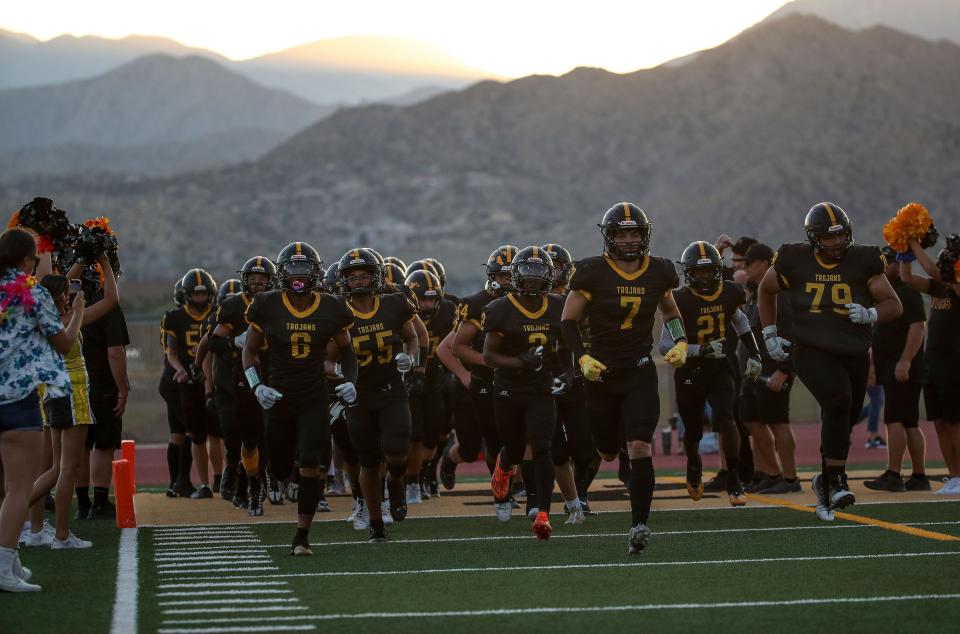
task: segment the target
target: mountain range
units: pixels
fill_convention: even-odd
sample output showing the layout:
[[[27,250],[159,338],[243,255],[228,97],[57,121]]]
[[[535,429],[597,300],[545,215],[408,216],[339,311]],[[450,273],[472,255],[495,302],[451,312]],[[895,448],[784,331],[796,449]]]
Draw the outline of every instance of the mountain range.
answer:
[[[813,17],[794,15],[756,27],[685,64],[620,75],[583,67],[561,77],[534,76],[505,83],[486,81],[406,107],[371,105],[341,110],[319,121],[255,162],[165,179],[132,182],[93,175],[25,179],[0,190],[0,202],[10,210],[43,193],[80,217],[109,214],[122,237],[124,270],[135,279],[173,279],[191,266],[202,265],[217,273],[233,271],[251,253],[273,254],[295,238],[313,243],[329,262],[351,246],[366,244],[406,259],[431,255],[444,259],[455,290],[482,284],[481,262],[497,244],[564,243],[579,257],[600,251],[595,225],[606,208],[623,199],[639,203],[654,222],[654,252],[676,257],[689,241],[714,238],[721,232],[754,235],[773,244],[802,239],[802,217],[813,203],[830,199],[851,213],[860,242],[879,242],[881,224],[908,200],[927,204],[943,232],[957,229],[960,173],[960,88],[955,80],[960,63],[960,47],[944,42],[931,42],[880,26],[854,33]]]

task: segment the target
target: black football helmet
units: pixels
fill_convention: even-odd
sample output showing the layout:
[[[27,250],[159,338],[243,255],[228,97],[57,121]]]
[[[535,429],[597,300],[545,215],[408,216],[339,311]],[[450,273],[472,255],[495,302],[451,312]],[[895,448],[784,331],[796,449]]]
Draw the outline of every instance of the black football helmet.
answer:
[[[177,307],[181,307],[184,305],[185,301],[182,278],[176,281],[174,288],[174,300]]]
[[[229,297],[237,294],[242,291],[242,284],[240,280],[234,278],[230,278],[221,284],[218,290],[216,298],[218,304],[222,302]]]
[[[404,283],[417,296],[418,302],[421,306],[425,299],[432,299],[437,300],[431,310],[427,311],[420,311],[421,316],[429,318],[434,317],[439,309],[439,301],[443,296],[442,286],[438,277],[429,271],[423,270],[413,271],[405,280]]]
[[[445,268],[441,262],[435,258],[429,257],[431,258],[424,258],[424,261],[433,266],[436,272],[438,279],[440,280],[441,286],[446,287],[446,279]]]
[[[509,292],[510,288],[505,288],[495,279],[495,275],[500,274],[511,274],[511,265],[518,252],[517,247],[510,245],[504,245],[499,247],[489,255],[484,266],[486,270],[487,277],[486,290],[498,294],[505,292]]]
[[[322,287],[323,263],[317,251],[306,242],[291,242],[279,254],[276,262],[280,288],[285,291],[297,293],[307,293],[318,290]]]
[[[266,275],[268,280],[265,291],[275,289],[277,273],[276,265],[266,257],[262,256],[255,256],[246,261],[239,272],[243,291],[249,295],[251,294],[248,280],[247,276],[254,273]]]
[[[361,247],[361,249],[370,252],[377,260],[381,266],[385,266],[385,258],[376,250],[371,247]]]
[[[339,294],[339,288],[337,276],[339,265],[339,261],[336,261],[327,268],[323,280],[323,292],[333,295]]]
[[[213,303],[217,295],[218,287],[214,279],[209,273],[199,268],[195,268],[188,271],[182,279],[182,288],[184,295],[185,302],[200,308]],[[207,291],[207,299],[205,303],[200,305],[194,305],[191,299],[192,293]]]
[[[349,251],[340,258],[338,267],[337,278],[341,294],[348,297],[353,296],[376,294],[381,294],[384,289],[384,268],[371,249],[357,248]],[[364,285],[360,286],[355,285],[351,286],[348,282],[348,274],[352,271],[365,268],[369,273]]]
[[[541,246],[541,248],[550,255],[554,268],[553,285],[557,287],[565,287],[568,285],[574,269],[572,256],[568,250],[559,244],[552,243]]]
[[[808,241],[814,248],[817,254],[827,261],[838,262],[845,256],[848,249],[854,244],[852,224],[844,210],[833,203],[823,202],[812,207],[805,218],[805,229]],[[825,247],[822,243],[822,238],[836,235],[842,235],[846,238],[845,242],[837,246]]]
[[[721,255],[714,245],[704,241],[692,242],[683,252],[680,263],[684,276],[685,285],[700,294],[709,295],[717,291],[723,282],[723,263]],[[709,276],[697,275],[697,271],[709,271]]]
[[[652,225],[642,210],[632,203],[624,202],[611,207],[604,215],[602,221],[599,225],[604,241],[606,253],[610,258],[625,260],[634,260],[647,256],[649,252]],[[640,232],[639,241],[619,244],[613,239],[619,230],[636,230]]]
[[[392,263],[398,266],[401,270],[405,271],[407,267],[406,263],[398,257],[394,256],[385,256],[384,259],[384,265]]]
[[[435,267],[425,259],[422,259],[411,262],[405,269],[405,275],[407,276],[416,271],[423,270],[431,272],[439,278],[439,274]]]
[[[404,283],[404,271],[397,265],[391,262],[384,265],[384,279],[386,284],[391,285],[399,285]]]
[[[513,259],[510,268],[512,292],[522,295],[538,296],[549,292],[553,286],[554,264],[550,255],[540,247],[534,246],[528,246],[519,251]]]

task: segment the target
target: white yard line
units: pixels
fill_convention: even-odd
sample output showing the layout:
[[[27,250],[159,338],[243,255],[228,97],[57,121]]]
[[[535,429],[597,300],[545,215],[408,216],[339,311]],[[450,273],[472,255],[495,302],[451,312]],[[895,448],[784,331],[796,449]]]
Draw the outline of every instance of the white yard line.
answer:
[[[138,614],[138,528],[126,528],[121,530],[118,553],[116,592],[112,615],[111,634],[127,634],[137,632]]]
[[[308,623],[307,625],[298,625],[276,626],[272,625],[256,626],[245,626],[222,628],[224,627],[202,628],[162,628],[158,630],[158,634],[208,634],[231,633],[248,633],[303,631],[313,631],[317,627]]]
[[[206,568],[198,570],[178,570],[174,569],[164,570],[159,570],[158,574],[194,574],[217,573],[230,573],[237,572],[237,568],[233,567],[228,567],[224,568]],[[244,570],[254,572],[274,571],[280,569],[276,566],[246,567],[245,565]]]
[[[157,604],[161,606],[214,605],[247,604],[250,602],[250,598],[239,598],[235,599],[209,599],[187,600],[161,601]],[[296,598],[282,597],[274,597],[272,598],[263,598],[256,601],[257,604],[272,603],[272,604],[287,603],[296,603],[300,601]]]
[[[823,561],[838,561],[911,557],[940,557],[960,555],[960,551],[938,551],[936,552],[906,552],[894,553],[817,556],[729,559],[649,562],[572,564],[536,566],[504,566],[419,569],[364,571],[336,571],[309,573],[297,573],[262,575],[245,575],[226,577],[213,577],[212,579],[232,580],[251,579],[284,579],[306,577],[388,576],[479,573],[488,572],[529,572],[550,570],[599,569],[690,566],[713,565],[733,565],[769,563]],[[187,578],[187,580],[202,581],[203,577]]]
[[[171,563],[158,563],[156,567],[160,570],[162,569],[200,567],[208,567],[221,564],[228,565],[234,565],[238,563],[263,564],[267,564],[272,563],[272,559],[268,556],[265,555],[261,556],[252,556],[248,558],[237,557],[219,558],[213,560],[195,561],[182,561]]]
[[[214,580],[201,583],[164,583],[157,585],[158,589],[163,589],[196,588],[200,587],[207,588],[221,587],[228,588],[278,586],[284,586],[289,585],[284,581],[262,581],[256,584],[244,581],[234,581],[218,582]]]
[[[201,608],[171,609],[161,610],[161,614],[190,614],[203,613],[207,614],[224,613],[236,613],[240,608],[235,607],[213,608]],[[247,606],[241,609],[246,613],[251,612],[265,612],[300,611],[308,609],[304,606],[261,606]]]
[[[217,591],[198,591],[192,590],[168,592],[157,592],[154,596],[159,598],[174,597],[222,596],[253,595],[286,594],[292,594],[292,590],[286,589],[274,589],[262,588],[246,590],[240,589],[231,588]],[[285,585],[285,581],[280,583]]]
[[[287,616],[279,615],[269,617],[272,622],[352,620],[374,619],[464,617],[521,615],[528,614],[625,612],[636,611],[779,607],[921,601],[939,601],[960,599],[960,594],[919,594],[905,595],[861,597],[810,598],[758,601],[702,603],[659,603],[626,605],[526,608],[513,608],[453,611],[391,612],[370,612]],[[217,618],[211,619],[164,620],[163,626],[171,626],[242,622],[246,619]]]

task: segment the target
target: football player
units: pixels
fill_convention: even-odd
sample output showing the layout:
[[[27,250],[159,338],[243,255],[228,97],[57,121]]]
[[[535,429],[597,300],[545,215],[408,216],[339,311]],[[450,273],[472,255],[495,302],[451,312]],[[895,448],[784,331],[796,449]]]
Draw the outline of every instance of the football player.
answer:
[[[189,270],[182,280],[185,303],[183,307],[171,313],[165,321],[167,344],[166,358],[174,371],[173,379],[178,385],[181,407],[192,446],[193,461],[198,473],[200,487],[189,495],[194,499],[212,498],[213,494],[210,485],[207,437],[212,430],[206,408],[204,376],[201,367],[196,364],[197,347],[204,333],[205,322],[212,309],[213,299],[218,288],[211,275],[201,268]]]
[[[354,317],[350,332],[359,369],[356,384],[357,396],[355,405],[347,409],[347,421],[350,440],[360,461],[360,484],[369,514],[369,541],[384,542],[388,539],[384,525],[381,498],[383,487],[381,476],[381,461],[385,460],[388,474],[389,514],[395,522],[405,519],[407,511],[404,481],[411,441],[411,422],[409,401],[403,375],[426,363],[427,352],[419,349],[419,341],[413,323],[417,308],[402,293],[384,294],[384,268],[368,249],[353,249],[341,257],[338,269],[339,286]]]
[[[417,296],[419,314],[427,329],[429,345],[426,365],[421,369],[416,367],[409,377],[410,406],[413,425],[412,430],[412,451],[407,472],[407,502],[414,503],[430,498],[429,478],[435,471],[432,460],[439,441],[445,434],[446,410],[442,388],[443,369],[436,355],[439,344],[452,330],[455,324],[457,307],[454,303],[444,297],[439,278],[426,270],[414,271],[404,282]]]
[[[175,372],[167,357],[167,344],[168,334],[166,324],[172,314],[183,307],[185,302],[181,277],[177,280],[174,289],[174,301],[176,308],[166,311],[161,320],[161,347],[164,354],[163,369],[159,386],[159,391],[166,405],[169,436],[167,451],[167,462],[170,480],[170,485],[166,492],[167,497],[187,497],[195,491],[190,479],[190,469],[192,465],[191,443],[185,442],[187,431],[180,402],[178,385],[173,379]]]
[[[317,507],[320,491],[330,460],[330,430],[324,367],[327,344],[331,339],[335,342],[346,382],[337,388],[337,395],[347,403],[355,401],[356,360],[348,333],[354,318],[342,298],[320,292],[323,272],[322,263],[316,250],[304,242],[293,242],[281,251],[276,261],[280,289],[258,293],[245,311],[249,326],[242,353],[242,360],[248,385],[265,412],[264,420],[270,472],[278,480],[285,480],[290,475],[296,458],[299,471],[298,517],[291,555],[313,555],[309,542],[309,530]],[[269,385],[261,380],[258,357],[265,344],[268,350],[269,370],[266,379]]]
[[[234,465],[236,483],[233,501],[238,508],[247,507],[250,516],[263,515],[262,502],[261,459],[259,448],[263,434],[263,414],[255,396],[244,378],[242,359],[238,358],[245,344],[249,328],[245,316],[247,309],[257,295],[274,289],[276,285],[276,266],[265,256],[256,256],[247,260],[239,271],[241,292],[224,300],[218,308],[216,315],[216,325],[210,338],[210,349],[226,357],[233,355],[230,382],[232,387],[235,406],[236,434],[240,443],[239,458],[242,469]],[[258,358],[261,371],[266,373],[268,365],[266,351],[259,351]]]
[[[442,485],[449,490],[455,486],[456,464],[476,461],[483,442],[486,446],[484,457],[492,476],[497,456],[502,446],[495,420],[492,385],[493,371],[484,362],[482,353],[484,337],[481,324],[483,307],[509,291],[511,282],[510,267],[518,248],[505,244],[490,254],[485,265],[487,281],[483,290],[462,298],[459,308],[457,328],[444,339],[440,346],[439,354],[442,362],[459,379],[455,385],[454,405],[455,411],[456,442],[443,454],[440,467]]]
[[[553,285],[553,264],[549,254],[539,247],[531,246],[519,251],[511,262],[511,292],[487,304],[482,317],[484,340],[483,358],[486,365],[494,369],[494,403],[499,434],[503,442],[490,482],[498,520],[509,521],[511,514],[510,487],[515,465],[520,465],[528,493],[528,511],[534,497],[538,509],[533,519],[533,529],[538,541],[550,539],[552,532],[549,516],[555,475],[551,446],[556,420],[556,406],[552,392],[554,380],[561,363],[557,354],[564,298],[549,293]],[[533,460],[524,459],[528,449]],[[561,355],[569,363],[569,356]]]
[[[631,526],[628,539],[628,554],[638,554],[648,545],[651,533],[647,525],[655,483],[651,444],[659,418],[659,387],[657,373],[651,354],[654,319],[658,310],[673,342],[665,357],[672,367],[680,367],[686,362],[687,338],[672,292],[680,282],[673,264],[669,259],[650,255],[651,224],[642,210],[632,203],[624,202],[609,208],[599,225],[605,248],[603,255],[580,260],[572,277],[563,313],[563,335],[586,380],[587,409],[597,451],[607,462],[616,459],[621,443],[625,439],[631,468],[628,483],[631,505]],[[589,318],[588,353],[582,339],[579,323],[583,317]]]
[[[954,234],[947,238],[947,248],[941,250],[937,263],[931,259],[916,240],[910,240],[910,253],[899,254],[901,277],[903,281],[932,298],[928,323],[928,334],[926,343],[924,399],[928,418],[933,419],[941,450],[948,472],[947,483],[933,494],[942,495],[960,495],[960,375],[957,371],[957,358],[960,351],[960,281],[957,277],[957,260],[960,253],[960,238]],[[929,277],[913,274],[911,262],[915,257]]]
[[[848,486],[845,465],[849,449],[851,429],[862,406],[867,386],[872,324],[898,318],[903,309],[885,274],[885,259],[877,247],[854,245],[852,225],[846,213],[833,203],[825,202],[812,207],[804,220],[807,242],[782,244],[758,289],[758,302],[765,346],[773,360],[784,360],[793,355],[798,375],[820,404],[822,471],[812,479],[817,499],[816,516],[823,521],[834,521],[836,509],[848,507],[856,501]],[[781,292],[789,297],[793,310],[795,350],[777,335],[777,297]]]
[[[727,333],[735,333],[748,352],[745,378],[751,382],[759,377],[761,369],[760,353],[748,320],[740,308],[747,302],[745,292],[738,284],[723,280],[723,260],[718,250],[709,242],[699,241],[691,244],[684,250],[680,260],[685,284],[674,296],[686,332],[696,336],[696,342],[688,347],[687,362],[675,371],[675,384],[677,405],[685,430],[683,441],[687,459],[686,488],[691,499],[700,501],[704,492],[699,446],[703,433],[706,403],[711,407],[713,428],[720,436],[728,470],[727,491],[729,502],[733,507],[746,505],[746,496],[739,478],[740,437],[734,421],[734,410],[737,385],[734,374],[740,370]],[[665,355],[675,343],[668,329],[664,327],[659,348]]]

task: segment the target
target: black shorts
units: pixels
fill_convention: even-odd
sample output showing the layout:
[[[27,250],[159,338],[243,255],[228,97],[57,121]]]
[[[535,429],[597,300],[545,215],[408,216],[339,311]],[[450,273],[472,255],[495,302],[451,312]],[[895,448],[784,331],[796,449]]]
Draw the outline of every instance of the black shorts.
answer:
[[[932,381],[922,386],[927,417],[930,420],[952,423],[960,423],[960,382],[954,381]]]
[[[166,405],[168,426],[170,434],[186,434],[187,430],[181,406],[178,385],[174,382],[161,379],[159,386],[159,392]]]
[[[493,395],[493,384],[485,379],[472,375],[470,389],[465,388],[458,380],[455,385],[455,416],[454,420],[460,456],[467,462],[474,462],[485,442],[487,455],[494,456],[502,446],[496,424]]]
[[[398,376],[378,387],[366,388],[358,394],[356,402],[347,411],[347,422],[350,439],[357,453],[362,467],[373,468],[380,463],[382,456],[399,457],[408,455],[411,439],[411,418],[408,393],[402,379]]]
[[[441,436],[445,433],[446,415],[444,397],[439,385],[426,388],[422,391],[410,394],[409,399],[412,420],[411,437],[411,442],[421,442],[425,448],[431,449],[435,448]]]
[[[282,387],[278,386],[277,390],[285,395],[272,408],[264,412],[265,433],[270,472],[279,479],[286,479],[291,473],[295,462],[304,469],[329,466],[330,454],[330,433],[328,401],[325,389],[301,395],[284,393]]]
[[[236,385],[233,395],[233,403],[236,426],[234,431],[239,438],[241,445],[249,451],[257,448],[263,439],[264,431],[264,418],[263,411],[253,392],[245,385]]]
[[[222,437],[218,418],[214,412],[210,412],[206,406],[205,386],[201,383],[183,383],[178,385],[181,406],[187,430],[194,444],[203,444],[209,436]]]
[[[884,423],[902,423],[905,428],[916,428],[919,424],[919,404],[922,386],[919,382],[895,382],[883,385],[884,395]]]
[[[86,448],[91,449],[119,449],[121,444],[122,424],[122,418],[117,416],[114,411],[117,405],[118,394],[115,389],[97,389],[90,387],[90,404],[96,424],[89,426],[86,439]]]
[[[529,443],[536,458],[543,455],[549,456],[556,422],[556,407],[554,397],[549,393],[513,393],[497,387],[494,399],[494,404],[499,432],[509,463],[515,465],[522,461],[526,446]]]
[[[51,428],[58,429],[66,429],[74,426],[73,410],[70,395],[56,398],[46,398],[43,403],[44,413],[46,422]]]
[[[566,394],[555,398],[557,411],[557,422],[553,442],[552,451],[555,465],[563,464],[572,459],[576,465],[587,466],[594,455],[593,443],[586,410],[584,381],[583,377],[577,377]]]
[[[790,396],[792,381],[788,380],[784,385],[780,392],[771,391],[764,382],[744,382],[740,396],[740,418],[744,423],[785,424],[790,424]]]
[[[612,369],[604,374],[602,382],[586,382],[586,395],[587,413],[597,450],[603,454],[610,455],[618,452],[624,440],[650,443],[659,420],[660,410],[659,385],[656,368],[652,361],[640,367],[625,369]]]
[[[675,373],[675,384],[678,412],[683,422],[686,434],[693,434],[690,438],[702,438],[705,421],[705,404],[710,403],[713,423],[717,429],[734,421],[734,413],[736,385],[732,369],[729,363],[723,362],[719,364],[703,365],[690,368],[682,368]]]

